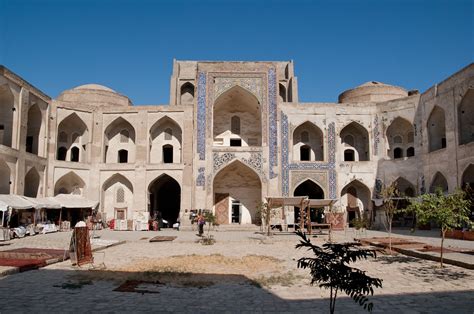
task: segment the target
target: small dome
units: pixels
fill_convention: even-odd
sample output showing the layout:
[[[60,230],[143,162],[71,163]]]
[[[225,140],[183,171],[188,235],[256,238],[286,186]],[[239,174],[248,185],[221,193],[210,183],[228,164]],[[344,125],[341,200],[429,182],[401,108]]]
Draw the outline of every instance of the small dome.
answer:
[[[97,84],[87,84],[83,85],[73,88],[75,90],[99,90],[112,92],[116,93],[115,91],[105,86]]]
[[[404,89],[400,87],[386,84],[381,82],[374,81],[370,81],[351,89],[347,90],[339,95],[339,103],[362,102],[382,102],[400,98],[407,97],[409,93]]]

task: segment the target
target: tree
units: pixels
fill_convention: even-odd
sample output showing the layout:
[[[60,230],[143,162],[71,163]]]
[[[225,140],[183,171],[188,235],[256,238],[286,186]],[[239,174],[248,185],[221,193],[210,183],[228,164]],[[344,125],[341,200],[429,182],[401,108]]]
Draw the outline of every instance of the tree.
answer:
[[[206,212],[204,212],[204,216],[205,220],[208,225],[207,236],[202,237],[200,241],[202,244],[207,245],[211,245],[215,243],[215,239],[214,238],[210,233],[211,226],[217,226],[217,219],[215,215],[212,212],[208,211]]]
[[[311,284],[318,283],[320,288],[330,289],[330,314],[334,313],[336,300],[338,291],[344,292],[365,309],[371,312],[373,308],[373,303],[369,302],[368,295],[373,295],[373,287],[382,288],[382,280],[380,279],[368,276],[364,271],[349,266],[348,264],[355,261],[371,257],[376,258],[376,251],[369,249],[362,249],[360,243],[325,243],[320,247],[312,244],[306,234],[298,230],[296,234],[301,238],[300,243],[296,245],[297,249],[302,248],[306,248],[314,253],[315,257],[302,257],[297,262],[298,268],[306,269],[309,268],[312,277]]]
[[[381,195],[383,199],[383,203],[382,208],[385,213],[386,222],[385,227],[389,234],[389,254],[392,255],[392,225],[394,216],[397,212],[398,204],[398,198],[394,198],[398,195],[398,190],[396,186],[396,183],[392,183],[391,185],[383,187],[381,191]]]
[[[270,208],[266,202],[262,202],[257,206],[256,210],[257,212],[257,216],[259,213],[263,224],[266,229],[266,235],[270,237],[271,231],[271,218],[275,215],[275,211]]]
[[[444,194],[441,189],[437,189],[435,193],[422,195],[419,199],[412,201],[407,210],[415,213],[419,224],[425,224],[432,221],[438,224],[441,228],[441,240],[440,263],[441,267],[443,267],[443,252],[445,236],[447,231],[457,227],[460,227],[464,224],[471,224],[469,218],[471,202],[466,196],[465,192],[459,189],[457,189],[453,194]]]

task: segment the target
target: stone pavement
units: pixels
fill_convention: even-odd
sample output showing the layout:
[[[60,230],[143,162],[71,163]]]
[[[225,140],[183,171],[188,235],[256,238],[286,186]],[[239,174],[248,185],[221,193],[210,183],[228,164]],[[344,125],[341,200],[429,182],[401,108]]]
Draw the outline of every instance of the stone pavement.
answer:
[[[277,312],[282,313],[328,313],[328,291],[310,286],[308,272],[296,268],[296,260],[302,256],[309,256],[308,252],[293,248],[298,241],[296,235],[276,235],[269,239],[252,232],[213,232],[217,241],[215,245],[205,246],[195,242],[197,238],[194,232],[187,231],[137,232],[117,232],[104,230],[99,232],[101,239],[126,240],[125,244],[105,249],[102,257],[107,269],[90,271],[85,268],[72,267],[69,261],[59,263],[37,270],[12,275],[0,278],[0,313],[21,312],[139,312],[179,312],[208,313],[212,312],[249,313]],[[383,255],[374,260],[357,262],[356,266],[367,271],[369,275],[383,279],[383,288],[375,290],[375,295],[371,298],[374,303],[374,313],[474,313],[474,271],[449,265],[442,269],[438,268],[438,263],[400,255],[394,256]],[[10,248],[35,245],[53,248],[64,247],[68,242],[67,234],[58,233],[22,239],[6,247]],[[119,292],[113,291],[127,280],[139,278],[155,281],[157,277],[161,284],[155,284],[155,293]],[[341,293],[336,304],[336,313],[364,313],[363,309]],[[236,262],[249,257],[272,257],[264,262],[269,266],[247,265],[247,269]],[[178,238],[171,242],[149,243],[149,239],[157,235],[174,235]],[[414,238],[420,241],[438,241],[433,233],[417,233]],[[354,238],[354,232],[335,232],[333,237],[339,241]],[[196,260],[196,265],[172,264],[178,257]],[[448,245],[470,248],[472,244],[467,241],[453,240]],[[386,233],[369,231],[367,236],[386,236]],[[150,265],[149,269],[144,268],[134,273],[125,271],[143,266]],[[222,257],[223,265],[212,264],[215,257]],[[326,235],[311,240],[322,244]],[[180,283],[169,278],[183,277],[187,280]],[[159,269],[157,265],[171,265],[164,269]],[[184,272],[191,269],[193,274]]]

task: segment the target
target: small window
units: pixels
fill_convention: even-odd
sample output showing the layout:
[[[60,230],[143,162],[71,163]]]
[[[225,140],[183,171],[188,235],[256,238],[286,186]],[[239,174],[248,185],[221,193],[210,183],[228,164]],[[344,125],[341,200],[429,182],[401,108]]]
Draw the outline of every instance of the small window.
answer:
[[[234,146],[237,147],[242,146],[241,139],[230,139],[230,146]]]
[[[446,148],[446,138],[442,138],[441,141],[441,148]]]
[[[343,140],[344,143],[350,146],[354,147],[354,142],[355,144],[354,137],[351,135],[346,135]]]
[[[302,133],[301,131],[301,142],[309,142],[309,133],[307,131],[303,131]]]
[[[32,153],[33,151],[33,143],[34,139],[33,136],[27,136],[26,141],[26,152]]]
[[[125,200],[125,193],[123,188],[121,187],[117,189],[116,198],[116,202],[119,203],[123,203]]]
[[[403,143],[403,140],[401,136],[395,136],[393,140],[395,144],[396,143],[399,144]]]
[[[165,140],[172,140],[172,130],[171,128],[167,128],[165,131]]]
[[[237,116],[233,116],[231,119],[231,132],[234,134],[240,134],[240,118]]]
[[[118,153],[118,162],[121,163],[128,163],[128,151],[126,150],[119,150]]]
[[[164,145],[162,149],[163,157],[163,163],[173,163],[173,146],[171,145]]]
[[[408,157],[412,157],[415,156],[415,152],[414,147],[409,147],[406,152],[406,156]]]
[[[300,161],[310,161],[310,147],[305,145],[300,147]]]
[[[344,161],[355,161],[355,157],[354,150],[350,149],[348,149],[344,151]]]
[[[129,131],[127,130],[122,130],[120,133],[120,143],[128,143],[129,141]]]
[[[394,159],[398,159],[403,157],[403,150],[400,148],[395,148],[394,151]]]
[[[71,161],[74,162],[79,162],[79,154],[80,152],[78,147],[72,147],[71,150]]]
[[[57,153],[57,160],[65,161],[66,160],[67,150],[65,147],[59,147]]]

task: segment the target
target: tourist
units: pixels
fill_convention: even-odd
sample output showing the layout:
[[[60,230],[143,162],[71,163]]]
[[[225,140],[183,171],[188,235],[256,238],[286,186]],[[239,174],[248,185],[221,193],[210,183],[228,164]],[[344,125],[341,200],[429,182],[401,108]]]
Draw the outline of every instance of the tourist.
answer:
[[[200,210],[197,219],[199,234],[199,236],[202,236],[204,232],[204,229],[205,219],[201,211]]]

